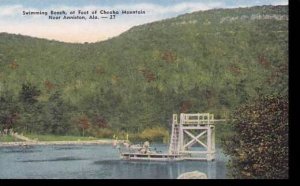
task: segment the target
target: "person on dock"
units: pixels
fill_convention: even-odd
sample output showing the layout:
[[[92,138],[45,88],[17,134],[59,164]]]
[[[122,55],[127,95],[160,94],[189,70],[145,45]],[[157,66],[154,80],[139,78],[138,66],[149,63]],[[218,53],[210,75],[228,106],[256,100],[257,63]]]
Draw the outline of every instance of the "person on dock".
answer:
[[[113,142],[113,147],[116,148],[118,144],[118,138],[114,133],[113,137],[114,141]]]
[[[149,153],[149,148],[150,144],[149,141],[145,141],[141,150],[141,152],[145,154]]]
[[[127,148],[131,147],[130,146],[130,143],[124,142],[123,141],[123,145]]]

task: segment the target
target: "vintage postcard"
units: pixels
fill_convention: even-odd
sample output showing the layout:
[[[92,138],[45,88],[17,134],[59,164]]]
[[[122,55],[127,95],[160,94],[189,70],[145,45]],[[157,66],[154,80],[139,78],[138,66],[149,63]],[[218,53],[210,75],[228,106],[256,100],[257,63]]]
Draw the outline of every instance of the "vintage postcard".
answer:
[[[285,179],[289,178],[288,113],[288,73],[289,43],[288,39],[289,5],[287,0],[141,0],[0,0],[0,179]]]

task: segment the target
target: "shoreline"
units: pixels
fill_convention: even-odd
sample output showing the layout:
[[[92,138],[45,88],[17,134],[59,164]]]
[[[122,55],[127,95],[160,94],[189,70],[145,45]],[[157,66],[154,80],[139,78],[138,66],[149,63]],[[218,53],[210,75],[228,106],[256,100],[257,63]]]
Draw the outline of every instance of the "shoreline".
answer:
[[[106,139],[108,140],[98,140],[80,141],[81,140],[75,141],[29,141],[11,142],[0,142],[0,147],[4,147],[21,146],[26,146],[43,145],[82,145],[99,144],[113,144],[114,140],[110,139]],[[119,140],[116,142],[121,143],[119,142],[123,142],[126,140]]]

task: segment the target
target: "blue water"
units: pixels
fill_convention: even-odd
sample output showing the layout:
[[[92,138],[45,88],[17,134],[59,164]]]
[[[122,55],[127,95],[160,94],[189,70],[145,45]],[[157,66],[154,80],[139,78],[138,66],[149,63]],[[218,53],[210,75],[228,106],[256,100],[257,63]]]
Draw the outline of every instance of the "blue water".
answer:
[[[118,151],[110,145],[62,145],[56,146],[32,146],[27,148],[19,147],[0,147],[0,179],[8,179],[12,178],[19,179],[23,178],[38,179],[46,178],[51,179],[176,179],[181,173],[197,170],[206,173],[209,179],[222,179],[226,178],[226,163],[227,159],[221,151],[217,149],[216,160],[212,162],[200,161],[159,162],[135,161],[127,161],[119,159]],[[157,144],[152,146],[159,150],[166,151],[167,145]]]

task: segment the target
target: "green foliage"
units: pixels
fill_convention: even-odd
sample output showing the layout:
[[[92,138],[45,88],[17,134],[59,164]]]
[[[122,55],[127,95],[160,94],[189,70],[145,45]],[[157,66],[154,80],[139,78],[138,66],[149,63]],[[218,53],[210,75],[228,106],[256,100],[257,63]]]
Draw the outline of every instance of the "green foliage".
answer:
[[[22,87],[20,94],[20,98],[21,102],[28,104],[33,104],[37,102],[37,98],[40,94],[41,93],[40,90],[37,89],[36,86],[34,86],[29,83],[27,84],[23,84]]]
[[[215,131],[216,129],[215,141],[216,139],[216,144],[221,146],[222,142],[226,139],[230,139],[233,134],[234,136],[234,131],[233,127],[231,123],[223,123],[221,124],[216,126]]]
[[[77,121],[78,122],[78,126],[82,131],[82,136],[86,135],[85,134],[85,130],[87,130],[90,126],[89,118],[85,115],[83,115],[79,117]]]
[[[20,140],[13,137],[9,135],[0,135],[0,142],[15,142],[20,141]]]
[[[36,131],[40,132],[41,130],[41,125],[43,124],[42,117],[42,110],[43,106],[41,102],[38,101],[38,96],[39,96],[41,92],[37,88],[36,86],[31,84],[32,83],[24,83],[26,84],[22,84],[22,88],[20,92],[19,93],[19,98],[20,102],[19,103],[21,108],[20,111],[20,119],[19,124],[20,125],[16,126],[17,131],[31,132]]]
[[[151,128],[148,128],[142,131],[141,133],[137,134],[137,136],[133,136],[133,138],[132,139],[136,141],[142,141],[159,142],[163,142],[167,143],[169,140],[169,131],[164,128],[160,127],[155,127]],[[131,138],[128,139],[131,140]]]
[[[111,139],[113,137],[114,133],[112,130],[113,129],[105,128],[100,128],[102,129],[96,128],[92,128],[94,129],[90,130],[90,133],[94,136],[98,138],[106,138]]]
[[[288,101],[287,97],[269,96],[259,98],[259,99],[254,102],[241,106],[234,112],[233,117],[237,120],[232,123],[235,134],[230,137],[225,138],[223,145],[227,154],[231,156],[230,169],[231,167],[231,175],[235,178],[279,179],[288,178]]]
[[[228,115],[232,109],[245,102],[254,99],[259,94],[266,94],[275,93],[279,95],[287,95],[288,81],[288,6],[263,6],[258,7],[201,11],[147,24],[134,27],[117,37],[102,42],[83,44],[73,44],[4,33],[0,33],[0,92],[10,91],[12,97],[20,108],[18,112],[13,111],[12,105],[6,101],[1,107],[1,119],[15,113],[19,114],[13,125],[20,132],[29,132],[78,135],[91,134],[102,136],[109,136],[112,132],[124,132],[137,133],[149,128],[160,127],[168,128],[168,122],[173,113],[186,112],[212,112],[217,116],[223,117]],[[79,127],[78,118],[84,114],[88,119],[89,127]],[[11,99],[6,96],[5,100]]]
[[[10,92],[8,91],[1,94],[0,95],[0,128],[1,132],[3,129],[9,129],[15,127],[16,124],[19,118],[19,114],[20,110],[18,103],[16,99],[14,99],[13,94]]]
[[[69,119],[68,114],[69,107],[68,106],[61,97],[61,93],[57,91],[50,96],[48,101],[44,104],[44,107],[42,115],[43,121],[43,127],[42,131],[43,133],[54,134],[67,134],[70,129],[71,128]]]

